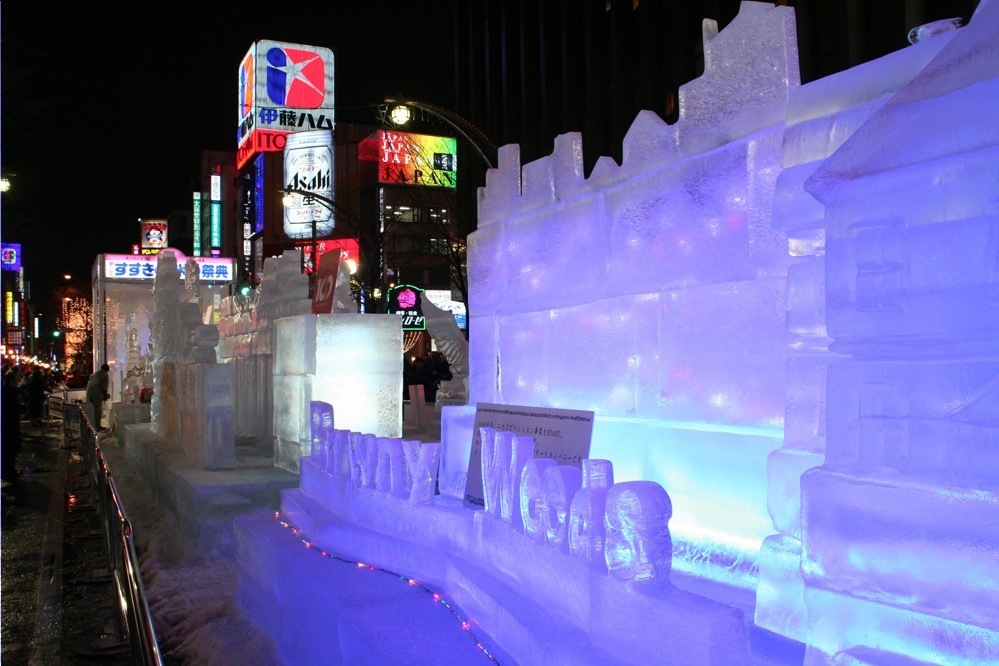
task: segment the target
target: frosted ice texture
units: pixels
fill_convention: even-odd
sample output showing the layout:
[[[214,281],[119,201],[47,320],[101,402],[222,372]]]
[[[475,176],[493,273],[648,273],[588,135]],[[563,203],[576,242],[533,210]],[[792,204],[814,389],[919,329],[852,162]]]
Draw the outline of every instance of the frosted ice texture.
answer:
[[[935,21],[915,27],[909,31],[907,38],[912,45],[920,42],[952,31],[962,26],[963,22],[963,18],[952,18]]]
[[[178,319],[180,284],[177,278],[177,261],[175,253],[171,250],[165,250],[158,254],[153,288],[154,304],[152,331],[153,357],[153,386],[154,390],[151,407],[151,422],[153,430],[161,434],[167,434],[167,425],[164,421],[163,406],[165,395],[163,376],[163,363],[176,361],[180,345]]]
[[[260,441],[271,441],[274,435],[273,426],[274,411],[273,386],[274,320],[310,313],[311,302],[307,297],[308,289],[307,276],[301,275],[301,254],[296,250],[277,257],[270,257],[265,260],[263,280],[249,297],[231,296],[223,300],[220,308],[222,317],[219,323],[220,342],[218,349],[219,361],[227,364],[232,370],[232,381],[234,432],[241,437],[251,437]],[[276,457],[285,467],[296,468],[298,452],[289,450],[292,445],[282,446],[279,441]]]
[[[178,412],[176,442],[187,457],[200,467],[213,470],[232,469],[236,466],[236,459],[233,434],[231,401],[229,391],[229,369],[223,365],[199,363],[179,363],[174,365],[177,379],[176,392],[183,406]]]
[[[556,463],[551,459],[532,458],[526,462],[521,473],[520,490],[520,512],[525,535],[534,541],[543,543],[546,539],[547,525],[547,509],[543,483],[545,474],[548,469],[557,467]]]
[[[311,439],[312,443],[311,450],[311,457],[314,463],[322,469],[330,469],[331,456],[335,461],[335,454],[332,441],[334,437],[334,415],[332,405],[319,401],[312,401],[310,407]]]
[[[409,483],[409,504],[416,506],[430,504],[433,500],[436,491],[441,445],[437,442],[430,442],[426,443],[415,440],[402,440]]]
[[[591,455],[612,459],[621,479],[654,479],[668,490],[675,512],[671,527],[677,569],[726,580],[714,562],[735,571],[734,584],[758,588],[756,622],[779,633],[810,641],[813,661],[862,656],[864,644],[931,662],[997,658],[996,621],[978,605],[977,591],[996,588],[993,558],[998,540],[981,528],[997,522],[995,488],[999,467],[993,454],[996,294],[995,182],[999,179],[999,137],[992,100],[999,94],[999,10],[995,1],[981,3],[970,25],[800,88],[797,84],[791,9],[748,2],[723,33],[705,25],[705,75],[682,89],[680,121],[672,128],[640,114],[626,140],[622,166],[602,160],[582,182],[571,159],[576,136],[560,140],[551,157],[521,168],[516,150],[507,150],[480,193],[481,227],[469,238],[471,401],[593,409],[597,413]],[[981,522],[920,520],[897,508],[913,493],[927,515],[950,516],[955,501]],[[443,445],[467,451],[467,411],[446,412]],[[955,556],[981,580],[962,579],[948,592],[937,582]],[[823,465],[828,481],[817,472],[812,489],[799,485],[803,471]],[[834,520],[840,503],[862,513],[848,524]],[[925,548],[919,534],[939,534],[940,545]],[[897,545],[896,561],[882,564],[891,543]],[[531,484],[542,475],[525,466]],[[553,254],[576,259],[572,269]],[[881,525],[890,539],[874,538]]]
[[[582,487],[572,498],[569,525],[569,541],[571,554],[600,570],[605,570],[606,562],[603,555],[606,545],[606,532],[604,524],[600,517],[605,513],[607,492],[613,484],[613,466],[609,460],[585,459],[582,464]]]
[[[679,87],[680,120],[678,124],[681,151],[685,156],[708,150],[761,129],[784,122],[789,89],[799,84],[797,44],[794,38],[795,20],[793,9],[785,6],[775,7],[767,3],[743,1],[740,6],[739,12],[723,32],[719,32],[716,21],[705,18],[703,28],[704,71],[701,77]]]
[[[672,558],[672,544],[668,528],[668,522],[673,513],[669,495],[657,484],[646,480],[617,483],[608,490],[605,517],[606,542],[605,554],[608,571],[615,576],[623,579],[668,584]]]
[[[402,333],[397,319],[390,315],[337,314],[305,314],[277,319],[273,325],[275,344],[273,359],[273,429],[278,441],[280,466],[297,471],[299,458],[310,454],[312,448],[308,405],[314,400],[330,404],[335,412],[337,428],[394,437],[401,435]]]

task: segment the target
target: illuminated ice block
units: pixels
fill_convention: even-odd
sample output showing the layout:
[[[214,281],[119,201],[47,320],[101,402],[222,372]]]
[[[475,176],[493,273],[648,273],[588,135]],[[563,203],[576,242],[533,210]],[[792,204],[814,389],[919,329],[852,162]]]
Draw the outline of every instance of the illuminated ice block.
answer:
[[[983,663],[999,659],[999,612],[994,601],[999,582],[999,536],[991,526],[999,525],[999,495],[995,492],[949,487],[933,480],[907,479],[891,473],[863,474],[818,468],[802,476],[804,553],[802,559],[809,616],[816,625],[809,641],[828,654],[856,645],[875,644],[937,663],[974,658]],[[865,607],[863,622],[852,621],[830,626],[829,619],[851,604]],[[868,642],[858,643],[857,632],[866,632]]]
[[[402,331],[395,315],[350,314],[316,315],[316,354],[315,358],[316,378],[313,389],[313,398],[333,404],[339,428],[374,434],[385,437],[399,437],[402,433]]]

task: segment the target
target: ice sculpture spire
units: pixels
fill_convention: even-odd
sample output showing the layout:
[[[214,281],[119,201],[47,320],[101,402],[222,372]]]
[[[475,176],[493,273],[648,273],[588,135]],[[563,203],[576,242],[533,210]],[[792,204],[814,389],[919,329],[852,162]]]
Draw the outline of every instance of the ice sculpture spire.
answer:
[[[178,278],[177,257],[171,249],[165,249],[158,254],[153,290],[154,304],[152,339],[153,345],[153,386],[154,390],[151,408],[151,422],[154,431],[164,435],[164,428],[162,408],[164,395],[163,376],[163,362],[176,362],[181,343],[179,331],[178,312],[180,293],[180,282]]]

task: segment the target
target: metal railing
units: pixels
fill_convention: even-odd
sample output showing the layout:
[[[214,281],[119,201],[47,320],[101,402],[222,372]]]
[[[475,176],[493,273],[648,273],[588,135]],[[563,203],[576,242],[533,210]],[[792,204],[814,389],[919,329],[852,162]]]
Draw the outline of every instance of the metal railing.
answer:
[[[99,507],[109,562],[109,567],[116,589],[117,608],[116,629],[123,643],[128,642],[133,663],[154,666],[162,666],[163,662],[141,576],[131,523],[127,516],[109,467],[99,445],[99,440],[88,413],[80,403],[65,403],[62,407],[66,444],[78,438],[81,455],[91,476],[99,502]]]

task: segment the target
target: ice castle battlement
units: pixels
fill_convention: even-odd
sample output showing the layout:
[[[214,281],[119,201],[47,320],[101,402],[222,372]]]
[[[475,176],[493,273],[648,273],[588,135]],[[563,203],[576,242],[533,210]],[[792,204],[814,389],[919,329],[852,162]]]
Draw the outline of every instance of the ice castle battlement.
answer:
[[[479,191],[479,227],[583,194],[598,194],[603,188],[623,178],[722,146],[784,121],[791,90],[800,84],[793,8],[743,0],[737,17],[720,33],[715,20],[705,19],[703,28],[704,72],[700,77],[679,87],[679,121],[670,126],[651,112],[640,112],[623,142],[623,162],[619,167],[609,158],[600,158],[588,179],[583,176],[582,136],[572,132],[556,138],[552,154],[521,166],[518,145],[502,146],[499,151],[497,168],[488,172],[486,186]]]

